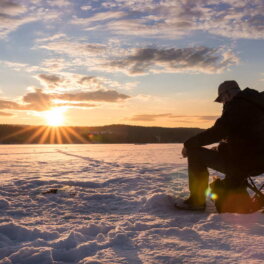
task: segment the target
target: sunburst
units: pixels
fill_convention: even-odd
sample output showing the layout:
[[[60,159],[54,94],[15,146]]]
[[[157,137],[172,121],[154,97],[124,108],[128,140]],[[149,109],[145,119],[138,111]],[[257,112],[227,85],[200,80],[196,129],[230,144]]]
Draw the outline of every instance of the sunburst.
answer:
[[[41,115],[45,120],[48,126],[51,126],[56,127],[64,125],[65,119],[64,112],[65,114],[65,109],[63,108],[55,108],[48,111],[43,112]]]
[[[65,126],[65,113],[67,109],[63,107],[57,107],[44,112],[38,113],[38,117],[44,118],[47,125],[45,126],[29,126],[23,127],[19,130],[6,136],[1,138],[1,141],[10,140],[11,138],[15,138],[20,136],[24,139],[23,143],[29,144],[33,143],[44,144],[61,144],[86,143],[90,143],[89,139],[79,133],[78,129],[73,127],[69,127]]]

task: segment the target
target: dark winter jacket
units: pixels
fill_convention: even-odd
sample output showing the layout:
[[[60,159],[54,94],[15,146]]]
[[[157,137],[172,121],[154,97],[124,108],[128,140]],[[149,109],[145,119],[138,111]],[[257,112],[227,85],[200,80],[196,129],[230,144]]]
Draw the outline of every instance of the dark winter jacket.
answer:
[[[251,157],[255,155],[264,154],[264,97],[258,91],[248,88],[237,94],[230,102],[225,104],[222,115],[215,123],[212,127],[197,135],[191,138],[184,143],[184,146],[188,149],[204,146],[224,140],[228,143],[228,151],[231,156],[244,157],[246,156]]]

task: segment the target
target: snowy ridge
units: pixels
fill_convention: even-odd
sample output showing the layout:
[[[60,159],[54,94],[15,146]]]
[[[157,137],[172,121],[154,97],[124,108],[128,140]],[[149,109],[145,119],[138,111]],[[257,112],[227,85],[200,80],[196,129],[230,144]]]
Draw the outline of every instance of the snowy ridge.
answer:
[[[173,204],[173,196],[188,194],[186,160],[180,159],[180,145],[170,145],[129,145],[33,146],[1,146],[0,152],[9,154],[1,158],[0,219],[0,263],[24,264],[51,263],[172,263],[263,263],[264,255],[263,251],[264,239],[263,235],[264,225],[264,215],[259,213],[247,215],[227,214],[218,215],[210,201],[206,213],[175,211]],[[263,176],[255,180],[262,181]]]

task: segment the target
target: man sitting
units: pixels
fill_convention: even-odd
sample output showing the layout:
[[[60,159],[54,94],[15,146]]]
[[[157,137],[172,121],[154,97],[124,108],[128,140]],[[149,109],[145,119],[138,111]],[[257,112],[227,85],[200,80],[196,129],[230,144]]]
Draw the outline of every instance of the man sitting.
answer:
[[[218,96],[215,101],[223,104],[223,109],[222,116],[218,119],[212,127],[189,139],[185,142],[182,152],[183,157],[188,157],[188,170],[190,197],[186,200],[180,201],[174,205],[179,209],[194,210],[204,210],[206,205],[206,191],[208,187],[208,182],[209,176],[208,167],[225,174],[225,184],[229,189],[236,190],[237,196],[233,196],[242,199],[238,202],[244,206],[242,210],[246,211],[249,205],[248,200],[249,198],[246,191],[246,178],[254,171],[264,171],[264,97],[258,91],[247,88],[242,91],[236,81],[226,81],[218,86]],[[219,147],[212,149],[208,149],[203,147],[220,141]]]

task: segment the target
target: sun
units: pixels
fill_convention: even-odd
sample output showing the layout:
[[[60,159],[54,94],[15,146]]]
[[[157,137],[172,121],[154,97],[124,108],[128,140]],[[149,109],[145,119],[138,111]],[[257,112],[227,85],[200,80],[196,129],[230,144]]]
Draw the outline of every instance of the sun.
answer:
[[[62,126],[64,123],[65,119],[64,115],[65,109],[61,108],[54,108],[54,109],[47,111],[43,112],[43,116],[46,121],[47,125],[52,126]]]

